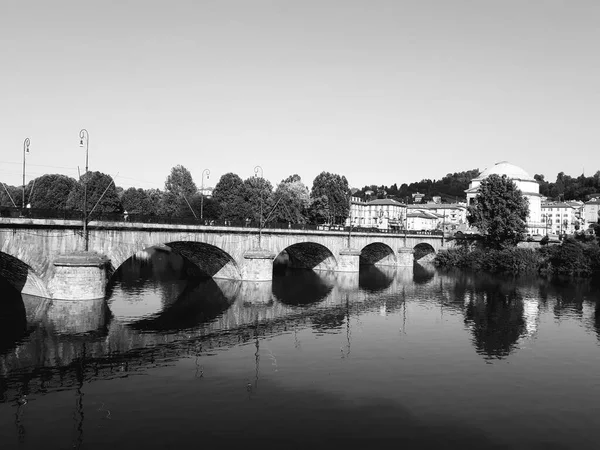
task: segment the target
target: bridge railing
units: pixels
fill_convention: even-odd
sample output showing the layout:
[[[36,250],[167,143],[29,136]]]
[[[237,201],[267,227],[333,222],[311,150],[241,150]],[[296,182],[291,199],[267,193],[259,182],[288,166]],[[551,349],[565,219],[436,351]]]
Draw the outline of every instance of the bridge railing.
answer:
[[[95,213],[88,219],[92,221],[145,223],[152,224],[164,224],[197,225],[231,227],[260,228],[259,222],[249,220],[245,221],[202,219],[191,217],[164,216],[158,215],[149,215],[130,213]],[[382,229],[374,227],[350,227],[342,225],[324,224],[303,224],[283,222],[268,222],[263,224],[262,229],[281,229],[327,231],[334,231],[350,233],[363,232],[393,234],[428,235],[443,235],[442,230],[406,230],[399,228]],[[72,220],[84,221],[82,211],[72,210],[46,209],[28,208],[24,209],[11,207],[0,206],[0,217],[15,218]]]

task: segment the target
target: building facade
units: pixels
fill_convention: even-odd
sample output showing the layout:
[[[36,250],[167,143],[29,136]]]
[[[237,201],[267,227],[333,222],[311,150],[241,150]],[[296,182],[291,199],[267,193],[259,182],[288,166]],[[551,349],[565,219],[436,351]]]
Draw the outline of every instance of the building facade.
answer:
[[[472,205],[478,193],[481,181],[493,174],[501,176],[505,176],[514,182],[524,197],[528,200],[529,206],[529,213],[526,220],[527,230],[527,234],[540,234],[545,233],[546,222],[542,221],[541,212],[541,196],[539,192],[539,185],[537,181],[521,168],[505,161],[498,163],[482,172],[470,182],[469,188],[465,191],[467,196],[467,204]]]
[[[380,199],[367,202],[357,197],[351,197],[350,218],[346,220],[346,226],[350,225],[355,227],[387,229],[400,228],[404,228],[406,219],[406,205],[395,200],[391,199]]]
[[[407,230],[434,230],[438,228],[440,221],[439,215],[429,211],[418,209],[409,209],[407,215]]]
[[[581,205],[577,202],[559,202],[545,201],[541,203],[541,217],[542,221],[545,225],[544,234],[555,234],[559,235],[566,234],[573,234],[579,228],[581,228]]]
[[[466,204],[462,203],[449,204],[435,203],[426,203],[428,204],[416,205],[409,205],[408,208],[409,219],[412,212],[419,211],[436,214],[437,220],[434,229],[438,229],[446,231],[464,231],[468,228],[467,215],[467,209]],[[412,228],[416,230],[420,228]]]
[[[594,224],[599,223],[600,217],[600,198],[593,198],[585,203],[583,206],[583,212],[582,216],[583,220],[582,219],[583,224],[582,228],[587,229],[590,225]]]

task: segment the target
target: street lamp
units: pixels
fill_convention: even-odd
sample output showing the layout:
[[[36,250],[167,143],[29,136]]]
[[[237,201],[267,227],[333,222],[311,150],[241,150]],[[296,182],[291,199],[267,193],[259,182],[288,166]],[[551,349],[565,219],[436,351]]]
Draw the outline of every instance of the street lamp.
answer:
[[[204,175],[206,172],[206,178],[209,179],[210,174],[210,170],[208,169],[204,169],[202,173],[201,192],[201,221],[203,218],[203,210],[204,190]]]
[[[31,139],[27,138],[24,140],[23,147],[23,182],[22,203],[22,209],[26,208],[25,207],[25,161],[26,161],[25,157],[26,153],[29,153],[30,140]]]
[[[262,188],[263,187],[259,186],[260,190],[260,207],[259,228],[259,249],[261,245],[262,231],[262,227],[263,207]],[[257,179],[259,170],[261,174],[260,178],[263,179],[263,174],[264,174],[263,170],[261,166],[256,166],[254,169],[255,176]]]
[[[88,251],[88,246],[89,238],[88,240],[87,219],[87,180],[88,164],[89,142],[89,134],[86,129],[82,129],[79,133],[80,141],[80,147],[83,147],[85,141],[86,155],[86,161],[84,179],[84,193],[83,216],[83,225],[84,243],[84,247],[85,251]]]

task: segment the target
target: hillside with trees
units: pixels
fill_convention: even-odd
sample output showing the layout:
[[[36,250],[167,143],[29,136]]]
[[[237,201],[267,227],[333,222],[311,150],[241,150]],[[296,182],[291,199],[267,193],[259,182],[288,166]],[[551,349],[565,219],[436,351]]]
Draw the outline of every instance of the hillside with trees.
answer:
[[[409,184],[403,183],[398,187],[396,183],[390,186],[380,185],[381,186],[374,185],[366,186],[352,194],[366,200],[389,198],[394,199],[398,201],[411,203],[413,194],[419,193],[424,194],[423,202],[431,200],[434,196],[440,196],[443,202],[452,203],[462,200],[464,201],[465,195],[464,191],[468,188],[470,181],[481,172],[477,169],[473,169],[464,172],[450,173],[439,180],[424,179],[418,182],[414,182]]]

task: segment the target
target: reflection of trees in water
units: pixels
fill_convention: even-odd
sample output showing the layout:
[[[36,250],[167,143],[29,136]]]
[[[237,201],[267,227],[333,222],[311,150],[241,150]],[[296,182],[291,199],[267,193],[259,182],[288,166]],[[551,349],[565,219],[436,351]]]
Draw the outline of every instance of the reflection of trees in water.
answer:
[[[279,271],[274,273],[272,284],[272,292],[278,300],[285,304],[295,306],[303,306],[312,304],[320,301],[327,297],[332,290],[332,286],[327,283],[324,279],[311,269],[292,269],[288,268],[283,272]]]
[[[573,278],[560,276],[554,278],[552,286],[554,288],[556,299],[553,310],[555,318],[559,319],[564,316],[573,316],[581,319],[583,316],[583,306],[587,296],[590,292],[591,280],[587,279],[580,279],[574,280]]]
[[[474,299],[469,302],[465,310],[465,323],[470,325],[477,351],[490,357],[501,358],[508,356],[515,347],[518,340],[525,331],[525,321],[523,317],[523,304],[516,291],[508,295],[502,294],[491,287],[483,292],[477,292]]]
[[[361,265],[359,273],[359,288],[368,292],[378,292],[387,289],[392,283],[394,278],[392,274],[385,272],[390,272],[373,265]]]
[[[465,323],[469,326],[473,337],[473,343],[478,353],[483,354],[491,358],[503,358],[509,355],[514,349],[519,339],[526,331],[526,322],[523,315],[523,297],[514,279],[493,275],[460,271],[452,271],[451,277],[454,281],[452,286],[448,286],[448,301],[443,306],[463,311]]]
[[[434,278],[435,274],[435,268],[432,266],[424,266],[416,262],[413,267],[413,281],[417,284],[426,284]]]
[[[0,277],[0,291],[2,295],[0,299],[0,355],[14,348],[25,336],[27,332],[27,321],[25,307],[21,297],[20,293],[15,290],[4,278]]]
[[[181,294],[160,313],[151,318],[145,319],[132,323],[130,327],[138,330],[173,331],[196,327],[211,321],[216,318],[229,308],[230,302],[213,279],[209,278],[190,282]]]

